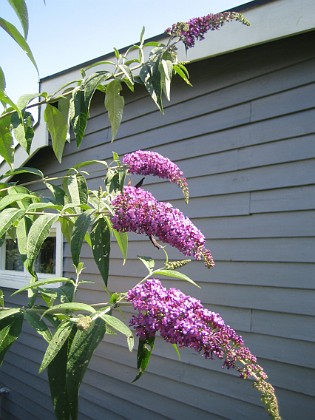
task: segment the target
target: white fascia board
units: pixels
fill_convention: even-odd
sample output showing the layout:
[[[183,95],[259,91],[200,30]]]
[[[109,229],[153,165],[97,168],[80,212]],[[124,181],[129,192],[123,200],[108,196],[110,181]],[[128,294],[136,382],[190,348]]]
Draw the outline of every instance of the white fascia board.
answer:
[[[275,0],[246,10],[246,4],[241,12],[249,21],[251,26],[247,27],[239,22],[230,22],[225,24],[222,29],[208,33],[203,41],[197,42],[194,48],[188,50],[186,57],[187,61],[199,61],[211,57],[269,42],[295,35],[315,29],[315,0]]]

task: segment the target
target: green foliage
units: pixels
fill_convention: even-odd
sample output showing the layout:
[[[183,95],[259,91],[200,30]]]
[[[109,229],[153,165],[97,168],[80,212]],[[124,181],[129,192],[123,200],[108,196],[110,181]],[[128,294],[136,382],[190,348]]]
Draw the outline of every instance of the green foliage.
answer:
[[[101,318],[97,318],[87,329],[77,330],[71,343],[67,359],[66,370],[66,378],[67,394],[70,413],[72,419],[77,419],[78,413],[78,396],[81,383],[86,370],[94,351],[103,338],[106,330],[106,324]]]
[[[107,85],[106,90],[105,102],[105,106],[108,112],[108,115],[111,126],[112,132],[112,142],[115,138],[118,130],[122,120],[124,105],[124,98],[120,94],[121,89],[122,89],[121,85],[121,81],[117,79],[114,79]]]
[[[139,341],[137,353],[137,365],[138,373],[133,381],[134,382],[138,380],[142,375],[145,371],[147,367],[154,347],[155,337],[156,336],[152,337],[151,337],[144,340],[143,339],[139,339]]]
[[[44,115],[44,119],[47,125],[48,130],[51,136],[53,150],[58,161],[61,162],[62,157],[65,143],[67,139],[69,129],[68,122],[63,113],[59,111],[59,109],[53,105],[47,104],[45,110]]]
[[[25,263],[26,268],[32,276],[36,276],[34,269],[34,263],[45,240],[48,236],[53,223],[57,221],[59,215],[49,214],[48,213],[38,217],[32,225],[28,234],[27,243],[27,259]]]
[[[28,44],[23,36],[18,30],[15,26],[6,20],[0,17],[0,27],[12,37],[14,41],[18,44],[21,49],[23,49],[35,67],[38,73],[38,68],[31,50]]]
[[[19,309],[12,311],[14,310],[1,311],[0,316],[0,367],[2,363],[4,358],[6,353],[14,342],[18,339],[22,327],[23,321],[23,315]],[[1,317],[1,315],[6,312],[6,316]]]
[[[99,217],[93,225],[91,231],[90,235],[94,259],[97,265],[106,287],[108,282],[109,268],[110,246],[110,231],[106,221],[103,217]]]

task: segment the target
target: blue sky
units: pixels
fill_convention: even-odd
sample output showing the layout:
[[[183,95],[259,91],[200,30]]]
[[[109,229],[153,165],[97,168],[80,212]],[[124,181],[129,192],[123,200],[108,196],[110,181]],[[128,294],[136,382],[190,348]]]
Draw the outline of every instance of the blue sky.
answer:
[[[186,21],[191,18],[225,10],[249,2],[245,0],[183,0],[179,1],[161,0],[156,1],[142,0],[46,0],[44,5],[43,0],[27,0],[30,26],[28,40],[39,69],[40,77],[44,77],[102,55],[112,51],[113,47],[120,48],[138,42],[141,30],[144,25],[146,38],[160,34],[173,23],[180,21]],[[0,64],[6,75],[8,95],[15,101],[21,94],[37,92],[38,74],[24,53],[5,32],[0,30]],[[19,23],[6,0],[0,0],[1,16],[13,23],[21,30]]]

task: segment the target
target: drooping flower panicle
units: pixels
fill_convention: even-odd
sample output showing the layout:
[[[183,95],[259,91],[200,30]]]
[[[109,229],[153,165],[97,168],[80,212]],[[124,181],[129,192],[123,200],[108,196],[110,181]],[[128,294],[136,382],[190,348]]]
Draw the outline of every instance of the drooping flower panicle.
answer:
[[[257,359],[244,344],[243,339],[232,328],[225,324],[220,315],[204,308],[200,301],[183,293],[179,290],[174,288],[168,289],[164,288],[158,279],[150,279],[132,289],[128,292],[127,298],[138,312],[130,321],[130,325],[134,327],[138,336],[143,340],[153,337],[158,332],[168,342],[183,347],[191,348],[202,354],[207,360],[216,357],[223,360],[223,367],[236,369],[239,373],[241,378],[245,379],[251,376],[255,379],[255,387],[260,391],[262,400],[271,416],[275,419],[279,419],[278,406],[273,387],[266,381],[267,377],[261,366],[257,363]]]
[[[138,150],[138,151],[128,154],[123,157],[122,162],[128,166],[128,171],[132,174],[147,175],[151,175],[166,179],[177,185],[182,189],[186,202],[188,201],[189,196],[188,185],[183,173],[176,164],[169,159],[156,152]]]
[[[125,186],[123,192],[115,197],[112,202],[114,209],[114,214],[111,219],[114,228],[119,231],[138,233],[156,237],[163,242],[168,244],[174,247],[187,256],[192,256],[197,260],[204,260],[206,267],[210,268],[215,265],[210,251],[205,248],[205,237],[189,218],[185,217],[181,211],[175,208],[169,203],[161,202],[157,201],[151,193],[140,188],[136,188],[131,186]]]
[[[195,40],[203,40],[206,33],[210,30],[217,30],[221,28],[224,23],[234,20],[238,21],[248,26],[250,25],[248,21],[244,16],[239,13],[233,12],[223,12],[221,13],[213,14],[209,14],[205,16],[191,19],[187,22],[180,22],[173,24],[171,28],[166,29],[166,33],[173,37],[178,37],[182,40],[185,45],[186,49],[192,48],[195,44]]]

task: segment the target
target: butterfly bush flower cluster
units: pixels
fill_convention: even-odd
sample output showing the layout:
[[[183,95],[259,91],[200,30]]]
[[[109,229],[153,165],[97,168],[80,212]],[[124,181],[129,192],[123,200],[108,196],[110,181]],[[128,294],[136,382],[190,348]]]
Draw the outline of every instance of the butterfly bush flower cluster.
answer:
[[[157,201],[151,193],[140,188],[129,186],[125,186],[123,192],[115,197],[112,202],[114,214],[110,217],[114,228],[118,231],[138,233],[156,237],[163,242],[173,246],[187,256],[192,256],[198,260],[204,260],[206,267],[210,268],[215,265],[210,251],[205,248],[205,237],[195,225],[179,210],[175,208],[169,203]]]
[[[164,288],[158,279],[150,279],[128,291],[127,298],[138,313],[131,318],[130,325],[135,328],[137,336],[144,340],[154,337],[157,332],[168,342],[183,347],[191,348],[202,354],[207,360],[216,357],[223,360],[223,367],[234,368],[239,372],[241,378],[245,379],[251,376],[255,379],[255,387],[260,391],[263,401],[272,417],[279,418],[277,402],[273,387],[266,381],[267,377],[261,366],[257,363],[257,359],[244,344],[243,339],[233,329],[226,325],[220,315],[203,307],[200,301],[183,293],[179,290],[174,288],[168,289]]]
[[[132,174],[147,175],[151,175],[166,179],[177,185],[182,189],[186,202],[188,202],[189,196],[188,185],[183,173],[176,164],[169,159],[155,152],[138,150],[138,151],[124,155],[122,162],[128,166],[128,171]]]
[[[165,32],[174,37],[179,37],[183,42],[187,50],[188,49],[194,47],[196,40],[203,40],[206,33],[210,30],[217,30],[221,28],[224,23],[234,20],[239,21],[245,25],[249,26],[248,20],[242,15],[238,13],[234,12],[222,12],[224,13],[210,14],[202,17],[194,18],[186,22],[180,22],[173,24],[171,28],[167,28]]]

